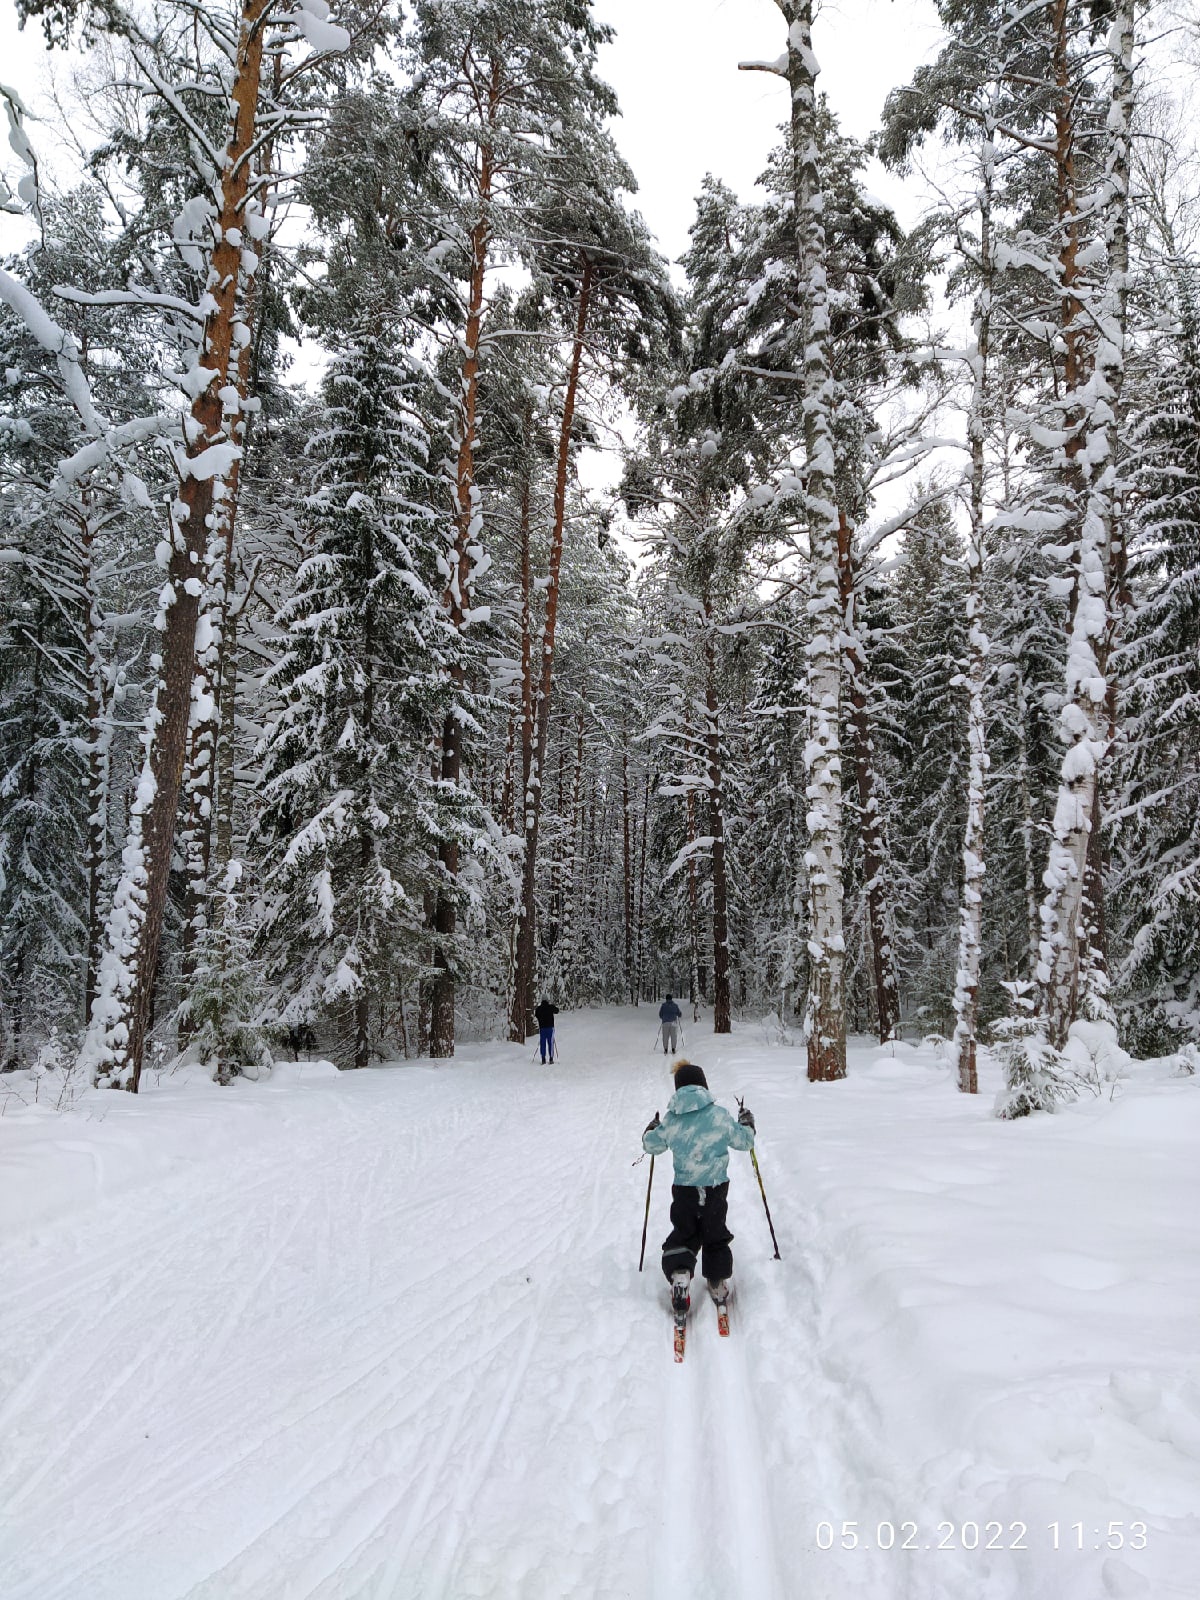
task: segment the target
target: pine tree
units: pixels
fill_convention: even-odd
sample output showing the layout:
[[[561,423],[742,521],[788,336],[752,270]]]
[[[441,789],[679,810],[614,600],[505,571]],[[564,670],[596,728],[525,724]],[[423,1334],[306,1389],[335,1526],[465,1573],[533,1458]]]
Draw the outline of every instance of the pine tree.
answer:
[[[558,186],[560,162],[601,138],[600,119],[616,110],[612,93],[595,74],[596,51],[609,32],[576,0],[417,0],[405,50],[413,84],[407,100],[412,135],[426,170],[424,200],[410,218],[419,230],[432,229],[438,237],[421,242],[437,251],[448,314],[440,328],[447,393],[453,397],[450,494],[453,523],[444,554],[443,610],[459,642],[459,656],[449,667],[459,703],[447,705],[438,758],[442,793],[448,801],[464,779],[464,731],[473,722],[471,625],[491,617],[488,608],[474,603],[474,586],[491,561],[484,548],[486,512],[477,459],[486,426],[480,390],[490,355],[489,277],[498,257],[516,257],[536,271],[540,248],[559,242],[542,227],[546,195]],[[445,827],[439,847],[440,872],[430,918],[436,973],[431,992],[431,1050],[440,1057],[454,1050],[455,940],[461,898],[456,830]]]
[[[160,436],[178,474],[178,491],[170,505],[168,535],[159,546],[166,577],[160,596],[155,685],[142,733],[144,758],[130,814],[121,875],[113,896],[85,1056],[98,1081],[137,1090],[150,1016],[164,919],[177,808],[190,722],[206,704],[194,695],[197,631],[212,543],[232,531],[231,472],[241,455],[239,353],[248,337],[246,292],[258,266],[261,173],[256,175],[252,155],[262,147],[263,115],[270,115],[272,139],[283,138],[289,125],[278,104],[264,106],[264,45],[270,33],[273,55],[307,35],[340,51],[350,37],[303,8],[277,9],[278,0],[243,0],[235,30],[215,15],[182,4],[146,21],[115,0],[21,0],[21,18],[41,17],[49,41],[64,41],[78,23],[86,40],[102,32],[122,40],[133,79],[176,132],[191,190],[175,222],[180,258],[192,258],[203,290],[197,302],[138,282],[101,302],[166,315],[178,366],[172,376],[186,399],[175,428]]]
[[[523,743],[523,859],[522,892],[514,938],[515,955],[510,1037],[522,1041],[533,1025],[536,918],[535,873],[549,735],[572,439],[586,353],[592,366],[602,366],[610,376],[644,363],[663,347],[675,317],[664,267],[639,216],[627,212],[618,196],[636,187],[633,176],[595,121],[603,103],[599,97],[592,106],[575,108],[575,126],[562,128],[561,163],[532,220],[536,237],[534,260],[547,311],[559,301],[570,333],[557,438],[545,602],[536,669],[525,698],[530,707],[529,736]]]

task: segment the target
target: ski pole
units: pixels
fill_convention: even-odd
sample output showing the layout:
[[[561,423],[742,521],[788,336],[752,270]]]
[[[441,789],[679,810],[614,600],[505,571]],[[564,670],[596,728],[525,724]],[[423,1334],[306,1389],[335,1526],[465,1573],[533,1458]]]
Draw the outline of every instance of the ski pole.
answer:
[[[652,1153],[649,1172],[643,1230],[641,1242],[641,1251],[639,1259],[639,1273],[643,1270],[647,1236],[655,1158]]]
[[[750,1152],[753,1166],[755,1171],[774,1248],[774,1259],[781,1259],[779,1248],[766,1196],[756,1151],[752,1146]],[[744,1108],[743,1100],[738,1098],[739,1112]]]
[[[656,1033],[652,1045],[652,1053],[656,1052],[659,1043],[662,1030],[661,1021],[656,1029]]]
[[[752,1162],[757,1178],[774,1247],[774,1259],[781,1259],[780,1253],[771,1217],[756,1152],[751,1148]]]

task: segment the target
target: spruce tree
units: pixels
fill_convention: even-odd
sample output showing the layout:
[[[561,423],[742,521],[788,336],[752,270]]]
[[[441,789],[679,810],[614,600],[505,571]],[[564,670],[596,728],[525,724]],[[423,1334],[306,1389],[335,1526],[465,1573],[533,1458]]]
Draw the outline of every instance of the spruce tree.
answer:
[[[439,666],[434,593],[436,523],[429,506],[429,436],[419,408],[420,380],[403,356],[400,332],[386,305],[368,302],[342,336],[324,386],[325,406],[315,440],[317,477],[310,501],[314,547],[296,574],[297,591],[282,610],[288,649],[269,681],[282,706],[265,736],[262,755],[263,945],[274,992],[274,1021],[283,1028],[318,1022],[329,1028],[340,1064],[365,1067],[378,1043],[380,1010],[399,976],[419,966],[425,855],[419,821],[430,809],[429,785],[411,754],[430,740]]]

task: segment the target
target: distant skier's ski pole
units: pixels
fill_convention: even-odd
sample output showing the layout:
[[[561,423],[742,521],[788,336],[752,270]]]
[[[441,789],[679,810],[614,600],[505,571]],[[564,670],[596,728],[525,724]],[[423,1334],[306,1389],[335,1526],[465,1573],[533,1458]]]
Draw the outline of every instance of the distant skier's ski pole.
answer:
[[[774,1259],[781,1259],[780,1253],[766,1197],[756,1152],[751,1148],[751,1158],[758,1182],[774,1247]]]
[[[639,1273],[643,1270],[648,1228],[655,1157],[652,1153],[649,1172],[643,1230],[641,1242],[641,1251],[639,1261]]]
[[[660,1022],[656,1030],[656,1034],[652,1043],[652,1053],[656,1052],[661,1038],[662,1026]]]

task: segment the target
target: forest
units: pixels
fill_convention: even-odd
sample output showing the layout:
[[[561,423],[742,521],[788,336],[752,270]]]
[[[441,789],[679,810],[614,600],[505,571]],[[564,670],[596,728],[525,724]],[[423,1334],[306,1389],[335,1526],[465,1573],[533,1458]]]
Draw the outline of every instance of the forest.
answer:
[[[820,26],[811,0],[779,0],[781,56],[742,66],[779,78],[780,132],[750,199],[709,177],[680,263],[665,261],[643,217],[598,53],[612,31],[580,0],[230,0],[15,0],[24,24],[75,61],[72,98],[53,125],[2,87],[9,146],[0,167],[0,666],[0,1066],[137,1091],[144,1067],[188,1053],[222,1083],[316,1049],[343,1067],[455,1052],[456,1040],[526,1039],[535,1005],[639,1004],[679,995],[697,1031],[763,1015],[815,1081],[844,1076],[847,1034],[943,1039],[960,1089],[977,1091],[977,1043],[1003,1060],[1002,1117],[1046,1109],[1080,1092],[1080,1039],[1194,1064],[1200,1033],[1200,219],[1193,125],[1158,64],[1200,40],[1195,15],[1125,0],[939,0],[940,46],[887,100],[871,141],[849,138],[819,87]],[[873,161],[899,177],[935,169],[940,200],[910,229],[866,185]],[[77,180],[60,185],[44,157],[55,140],[72,149]]]

